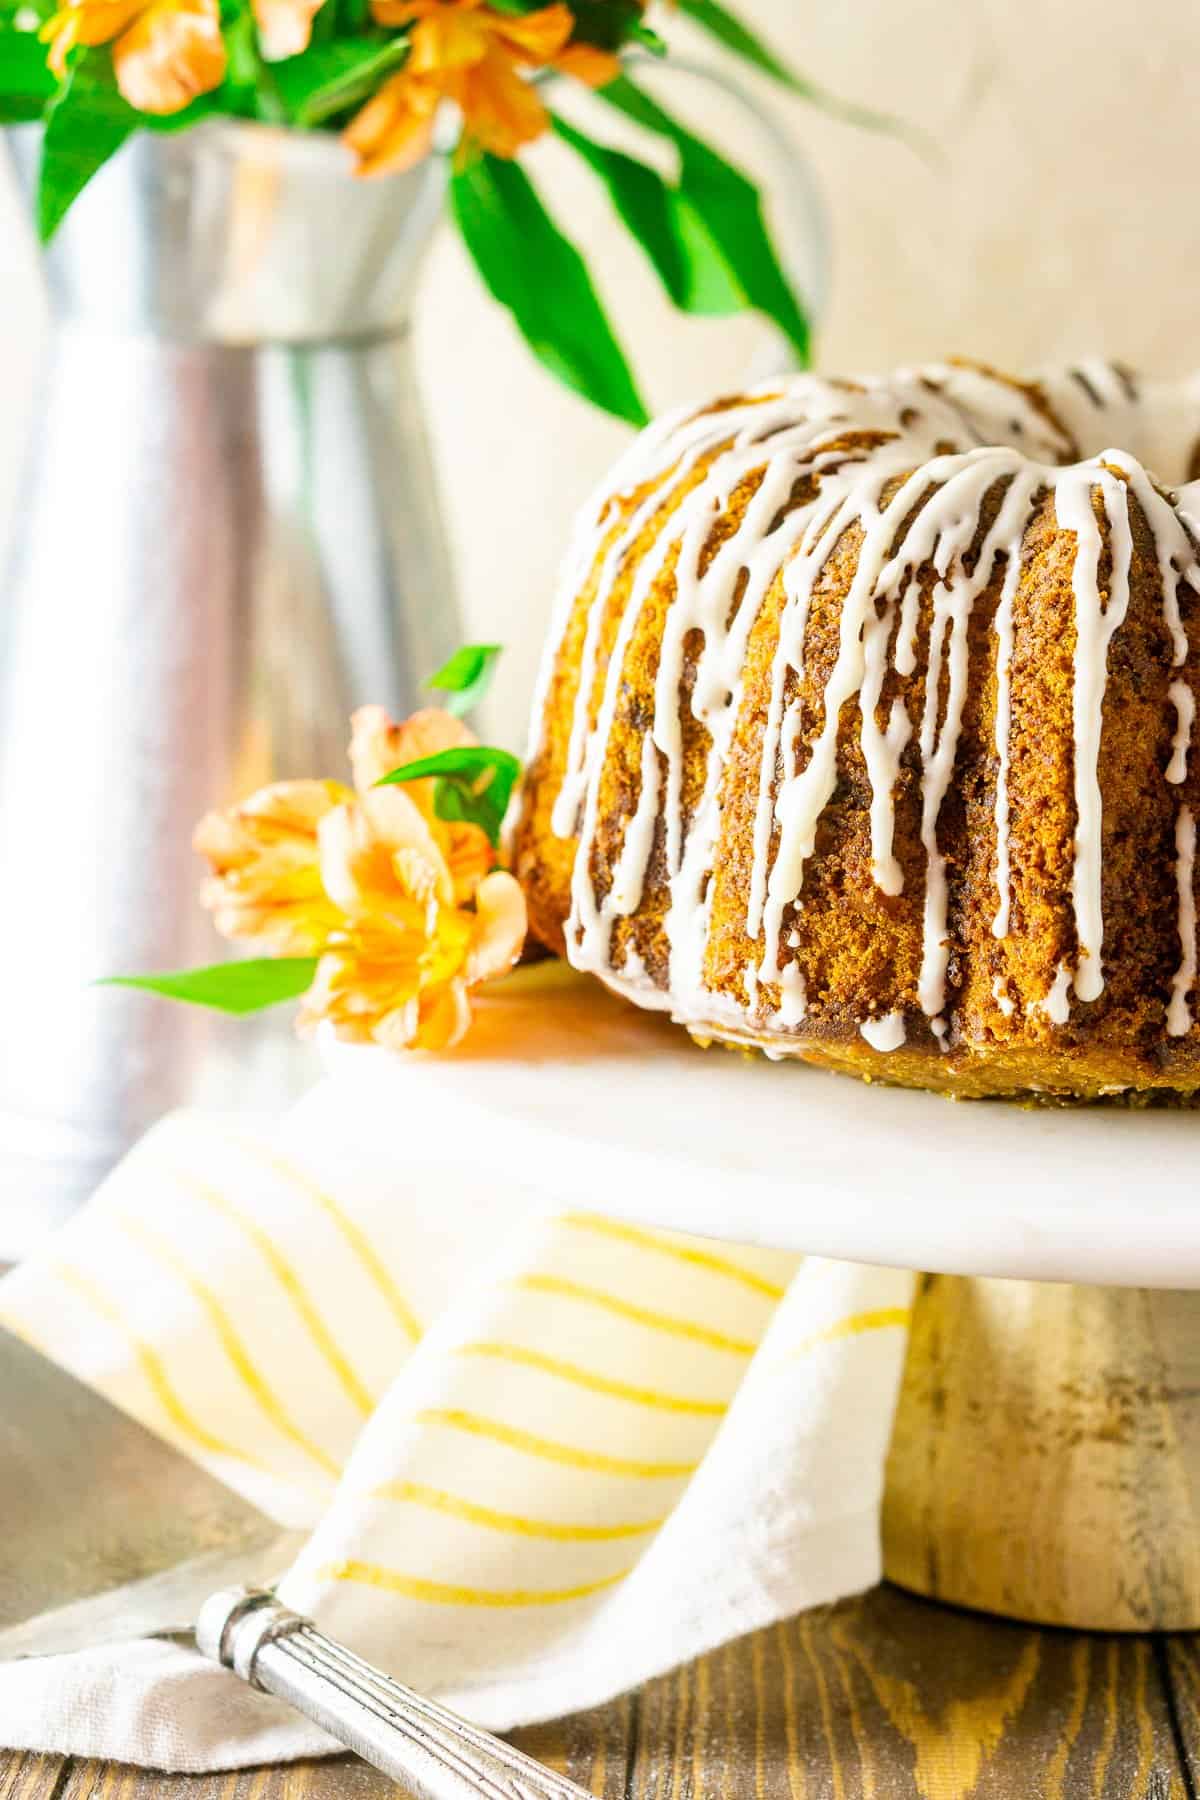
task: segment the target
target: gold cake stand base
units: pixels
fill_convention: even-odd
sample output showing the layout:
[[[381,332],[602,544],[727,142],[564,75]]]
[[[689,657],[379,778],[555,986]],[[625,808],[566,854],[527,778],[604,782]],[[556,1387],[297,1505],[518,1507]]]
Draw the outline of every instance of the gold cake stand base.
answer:
[[[1103,1288],[931,1275],[922,1279],[887,1468],[882,1524],[885,1574],[894,1582],[925,1596],[1030,1622],[1109,1631],[1179,1630],[1200,1628],[1200,1293]]]

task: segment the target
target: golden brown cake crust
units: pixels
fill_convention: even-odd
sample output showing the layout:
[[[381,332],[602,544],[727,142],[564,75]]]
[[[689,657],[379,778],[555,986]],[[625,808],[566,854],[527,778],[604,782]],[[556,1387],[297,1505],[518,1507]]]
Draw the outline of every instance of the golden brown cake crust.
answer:
[[[641,1004],[670,1009],[697,1037],[751,1046],[877,1079],[974,1096],[1034,1091],[1088,1099],[1123,1090],[1200,1088],[1194,844],[1200,770],[1190,739],[1200,683],[1200,566],[1188,517],[1156,479],[1188,473],[1200,397],[1150,393],[1104,365],[1031,384],[965,365],[945,365],[860,385],[804,376],[650,428],[580,525],[545,666],[513,855],[539,939]]]

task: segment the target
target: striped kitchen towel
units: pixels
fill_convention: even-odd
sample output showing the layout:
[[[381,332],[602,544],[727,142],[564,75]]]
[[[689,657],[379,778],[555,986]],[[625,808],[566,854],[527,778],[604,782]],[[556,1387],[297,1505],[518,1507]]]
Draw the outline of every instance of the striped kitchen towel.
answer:
[[[72,1222],[0,1285],[0,1320],[275,1517],[312,1531],[280,1594],[360,1653],[480,1722],[500,1729],[593,1704],[731,1637],[876,1581],[882,1473],[912,1299],[910,1275],[673,1235],[581,1210],[553,1153],[522,1171],[489,1165],[487,1148],[426,1104],[371,1134],[358,1129],[343,1083],[327,1079],[268,1137],[182,1113],[155,1128]],[[200,1771],[330,1750],[320,1731],[176,1646],[149,1642],[0,1669],[0,1743]]]

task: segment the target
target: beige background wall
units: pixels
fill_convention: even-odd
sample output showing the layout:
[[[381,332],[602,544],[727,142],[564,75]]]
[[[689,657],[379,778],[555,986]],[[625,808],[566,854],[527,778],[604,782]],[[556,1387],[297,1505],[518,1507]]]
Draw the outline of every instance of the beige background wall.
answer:
[[[945,149],[944,164],[933,168],[903,148],[778,99],[826,194],[834,229],[835,281],[818,357],[825,367],[845,370],[958,351],[1021,367],[1079,352],[1106,351],[1164,373],[1199,363],[1200,209],[1196,199],[1200,152],[1200,11],[1174,0],[798,0],[742,0],[743,9],[796,61],[833,90],[919,119]],[[499,725],[516,734],[569,514],[627,435],[555,386],[527,357],[502,316],[481,294],[448,233],[435,248],[420,304],[417,337],[440,471],[469,615],[475,631],[506,640],[512,651]],[[656,406],[732,382],[763,345],[760,327],[677,321],[607,219],[603,200],[556,146],[537,153],[560,217],[594,251],[606,295]],[[10,502],[40,313],[33,266],[7,187],[0,186],[0,520]],[[722,112],[744,153],[754,155],[754,134]]]

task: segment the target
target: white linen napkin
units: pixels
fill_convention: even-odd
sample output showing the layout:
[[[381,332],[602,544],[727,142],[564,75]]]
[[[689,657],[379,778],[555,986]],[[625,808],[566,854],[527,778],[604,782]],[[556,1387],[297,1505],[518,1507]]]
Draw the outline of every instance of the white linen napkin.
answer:
[[[595,1704],[729,1638],[878,1580],[881,1482],[911,1304],[911,1275],[678,1236],[574,1209],[572,1162],[556,1147],[498,1168],[485,1131],[464,1129],[452,1092],[381,1119],[350,1080],[326,1079],[270,1134],[181,1113],[151,1132],[68,1226],[0,1284],[0,1320],[280,1521],[313,1529],[280,1597],[389,1672],[485,1725],[501,1729]],[[113,1758],[171,1770],[223,1769],[337,1748],[321,1731],[182,1648],[149,1642],[0,1667],[0,1745]]]

